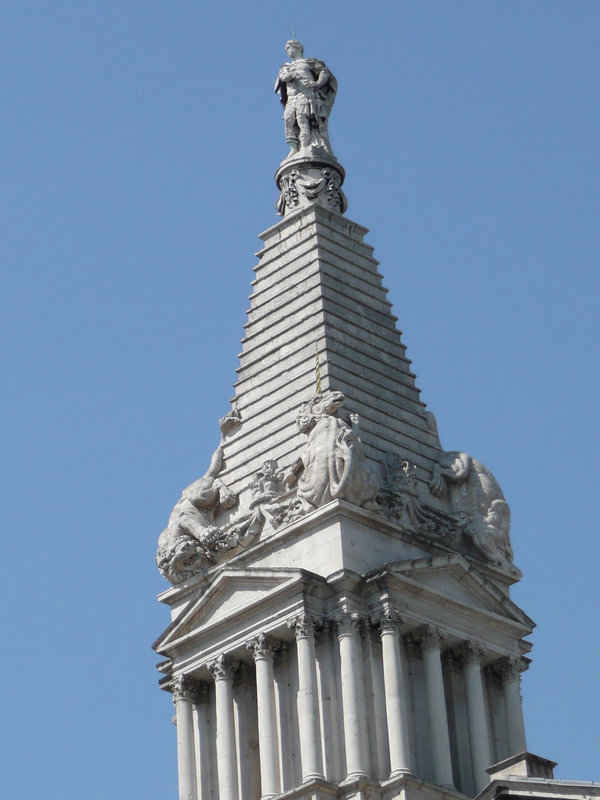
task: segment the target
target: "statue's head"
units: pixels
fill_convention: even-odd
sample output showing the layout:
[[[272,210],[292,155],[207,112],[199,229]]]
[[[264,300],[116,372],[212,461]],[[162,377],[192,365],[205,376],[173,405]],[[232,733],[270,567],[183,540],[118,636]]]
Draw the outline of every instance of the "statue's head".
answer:
[[[297,39],[292,39],[287,41],[285,46],[286,52],[289,57],[294,58],[302,57],[304,54],[304,50],[303,46]]]

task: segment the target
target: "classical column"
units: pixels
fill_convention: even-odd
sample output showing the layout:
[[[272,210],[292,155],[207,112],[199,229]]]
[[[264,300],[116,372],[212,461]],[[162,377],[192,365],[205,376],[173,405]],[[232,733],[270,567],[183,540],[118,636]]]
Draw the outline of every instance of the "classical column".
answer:
[[[366,636],[363,642],[365,648],[365,689],[369,702],[373,727],[368,738],[370,764],[372,776],[382,780],[387,779],[390,774],[390,753],[388,733],[383,660],[378,618],[371,618],[370,623],[366,628]]]
[[[315,631],[314,621],[309,615],[302,613],[287,624],[295,633],[297,646],[298,682],[298,711],[302,775],[302,782],[317,778],[324,778],[319,717],[314,635]]]
[[[482,677],[482,666],[481,661],[486,651],[484,647],[475,641],[470,640],[464,644],[462,651],[469,733],[472,767],[476,793],[480,791],[489,783],[489,777],[485,770],[492,765],[492,761]]]
[[[209,702],[209,685],[203,681],[199,681],[193,697],[196,726],[196,744],[195,755],[197,767],[196,771],[198,800],[205,800],[209,797],[211,780],[210,771],[209,748],[209,740],[207,726],[207,710]]]
[[[448,723],[441,660],[441,643],[444,637],[441,631],[432,625],[427,625],[419,631],[423,651],[429,718],[429,728],[431,740],[434,771],[434,777],[437,784],[448,787],[453,787],[453,777]]]
[[[172,680],[170,686],[176,713],[179,796],[179,800],[197,800],[197,780],[196,775],[193,706],[194,697],[197,687],[197,681],[189,675],[179,675]]]
[[[399,631],[403,620],[397,612],[389,610],[379,620],[379,626],[382,648],[387,723],[389,744],[391,777],[412,772],[408,724],[408,693],[407,670],[399,639]]]
[[[273,644],[267,635],[263,633],[246,644],[251,652],[256,665],[256,678],[258,721],[260,768],[261,778],[261,795],[263,800],[269,800],[280,793],[280,780],[278,750],[277,720],[275,706],[273,664],[275,649]]]
[[[233,703],[233,667],[229,657],[222,655],[207,665],[210,672],[215,682],[216,729],[216,742],[218,774],[219,800],[238,800],[238,791],[237,768]]]
[[[502,685],[504,698],[507,728],[509,755],[514,755],[526,750],[526,741],[520,690],[520,673],[526,668],[526,664],[521,658],[514,656],[509,656],[501,662]]]
[[[363,705],[361,694],[360,675],[358,667],[362,657],[359,630],[360,619],[358,614],[345,613],[336,619],[340,656],[343,720],[346,754],[347,779],[368,776],[368,762],[365,745],[364,721],[360,712]]]

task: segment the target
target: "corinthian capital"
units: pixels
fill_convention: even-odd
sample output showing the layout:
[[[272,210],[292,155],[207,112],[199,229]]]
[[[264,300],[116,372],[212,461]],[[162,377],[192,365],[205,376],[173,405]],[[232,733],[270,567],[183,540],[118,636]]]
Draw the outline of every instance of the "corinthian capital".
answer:
[[[462,645],[462,654],[465,664],[480,664],[487,651],[484,645],[474,640],[469,640]]]
[[[214,680],[232,679],[234,668],[230,657],[224,654],[221,654],[215,659],[207,664],[207,667]]]
[[[198,680],[189,675],[180,675],[173,678],[169,684],[169,688],[173,696],[173,702],[176,703],[180,700],[188,700],[193,701],[195,699],[199,684]]]
[[[387,608],[379,615],[370,618],[371,624],[375,627],[379,629],[381,635],[391,633],[398,634],[400,627],[404,624],[405,620],[396,609],[391,608]]]
[[[293,619],[288,621],[287,625],[289,629],[293,630],[297,639],[314,637],[315,629],[315,621],[313,617],[305,613],[302,613]]]
[[[247,650],[250,650],[255,661],[262,659],[273,659],[276,649],[275,644],[267,634],[262,633],[246,643]]]
[[[361,619],[359,614],[355,612],[349,613],[350,612],[345,612],[334,618],[334,621],[336,625],[338,637],[356,635],[359,629]]]
[[[509,656],[501,660],[499,665],[502,678],[503,681],[518,680],[520,676],[520,673],[527,669],[527,664],[520,656]]]
[[[435,626],[430,624],[427,624],[416,630],[413,635],[415,639],[420,640],[423,650],[436,649],[440,649],[443,641],[445,640],[446,636],[440,629]]]

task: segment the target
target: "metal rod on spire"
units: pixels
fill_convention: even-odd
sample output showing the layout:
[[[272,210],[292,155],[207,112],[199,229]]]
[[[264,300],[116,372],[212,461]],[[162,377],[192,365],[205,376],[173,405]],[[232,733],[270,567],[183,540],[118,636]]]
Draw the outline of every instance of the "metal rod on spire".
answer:
[[[321,376],[319,356],[318,348],[318,344],[315,342],[315,360],[316,382],[316,394],[322,394],[321,381]]]

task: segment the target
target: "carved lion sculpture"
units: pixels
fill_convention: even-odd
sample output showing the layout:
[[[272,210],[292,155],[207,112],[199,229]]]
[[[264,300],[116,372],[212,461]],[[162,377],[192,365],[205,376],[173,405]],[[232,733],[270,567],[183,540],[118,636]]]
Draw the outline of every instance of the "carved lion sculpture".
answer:
[[[378,492],[378,483],[363,455],[359,433],[359,419],[357,414],[350,415],[352,427],[336,415],[344,401],[344,394],[338,390],[314,395],[299,409],[296,420],[299,430],[309,437],[306,446],[284,481],[288,486],[297,483],[297,493],[304,511],[313,510],[335,499],[343,499],[368,509],[378,509],[375,499]]]
[[[513,557],[509,536],[510,524],[510,510],[499,485],[489,470],[482,464],[465,453],[457,451],[447,451],[440,454],[434,469],[430,489],[435,496],[442,497],[448,492],[450,501],[455,510],[466,522],[464,531],[472,540],[475,546],[489,561],[512,571],[517,570],[512,563]]]

